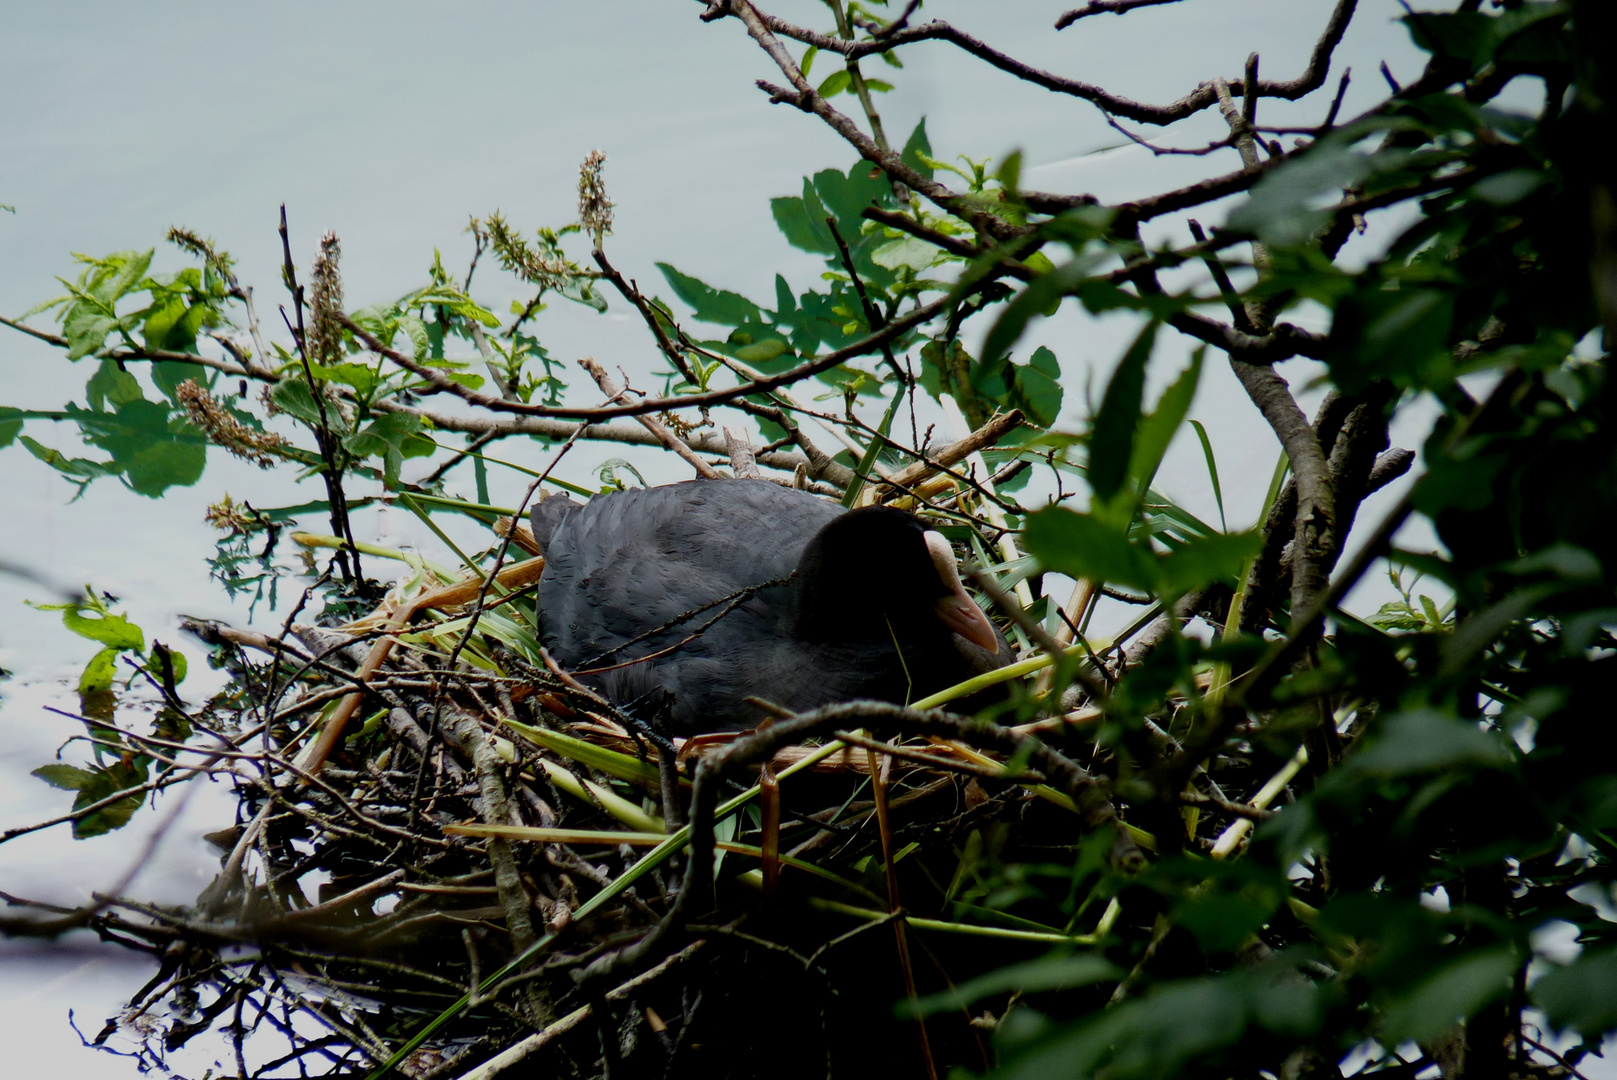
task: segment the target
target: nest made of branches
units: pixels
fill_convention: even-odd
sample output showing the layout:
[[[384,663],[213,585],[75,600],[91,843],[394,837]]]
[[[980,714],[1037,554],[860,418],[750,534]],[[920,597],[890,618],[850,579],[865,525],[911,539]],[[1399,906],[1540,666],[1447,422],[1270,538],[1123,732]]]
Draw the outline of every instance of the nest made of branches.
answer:
[[[1151,913],[1122,910],[1110,869],[1131,867],[1154,838],[1120,820],[1106,793],[1108,759],[1095,751],[1102,710],[1029,705],[1047,686],[1022,677],[1005,725],[948,714],[944,699],[909,708],[863,701],[777,719],[756,731],[667,740],[549,664],[538,642],[531,595],[544,559],[536,557],[456,582],[420,561],[371,616],[335,628],[292,623],[281,637],[193,622],[235,674],[238,714],[224,735],[239,803],[237,824],[210,837],[223,849],[219,878],[186,910],[116,901],[94,920],[104,934],[160,955],[160,969],[98,1037],[133,1036],[145,1066],[168,1068],[169,1056],[210,1030],[228,1041],[240,1076],[363,1075],[390,1061],[404,1076],[485,1079],[514,1065],[588,1077],[631,1063],[637,1070],[816,1076],[917,1071],[921,1061],[983,1069],[995,1011],[950,994],[979,974],[1062,947],[1103,943],[1132,917],[1148,937]],[[1240,758],[1220,758],[1188,810],[1191,834],[1206,848],[1232,848],[1264,810],[1238,801],[1265,780]],[[530,535],[503,522],[508,544],[535,550]],[[1055,866],[1061,881],[1029,878],[1026,867]],[[999,677],[1040,667],[1040,650]],[[1156,733],[1171,743],[1174,718],[1167,715]],[[1062,1008],[1098,1007],[1078,992]]]

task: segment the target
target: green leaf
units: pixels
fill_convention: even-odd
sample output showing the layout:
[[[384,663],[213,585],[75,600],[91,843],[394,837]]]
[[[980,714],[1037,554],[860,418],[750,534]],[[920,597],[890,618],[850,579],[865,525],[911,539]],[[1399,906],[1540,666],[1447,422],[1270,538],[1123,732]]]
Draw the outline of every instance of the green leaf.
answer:
[[[1389,716],[1368,746],[1348,758],[1341,769],[1352,774],[1394,777],[1466,767],[1500,768],[1511,764],[1510,754],[1496,737],[1479,729],[1475,724],[1450,717],[1430,709],[1400,711]]]
[[[166,657],[175,685],[183,683],[188,673],[188,663],[184,654],[179,651],[159,642],[154,642],[151,651],[146,659],[147,668],[160,678],[164,670],[164,660]]]
[[[1193,352],[1190,365],[1162,395],[1154,411],[1138,425],[1128,467],[1128,478],[1134,492],[1141,496],[1150,489],[1162,459],[1189,410],[1196,393],[1206,349],[1202,345]]]
[[[107,612],[98,612],[93,608],[78,604],[62,606],[64,624],[67,629],[80,636],[115,650],[143,651],[145,647],[143,631],[124,616]]]
[[[1425,1042],[1509,993],[1519,961],[1514,949],[1506,945],[1473,951],[1446,965],[1417,984],[1414,989],[1390,1002],[1385,1012],[1381,1034],[1390,1042],[1407,1039]]]
[[[870,257],[877,265],[893,270],[908,268],[918,273],[927,269],[945,253],[936,245],[917,237],[905,235],[887,241],[872,249]]]
[[[334,381],[352,387],[360,398],[368,398],[380,381],[377,371],[369,365],[360,363],[342,363],[329,366],[311,363],[310,369],[317,379]],[[313,409],[313,397],[308,396],[309,407]]]
[[[934,169],[928,162],[931,158],[931,147],[926,128],[926,121],[924,116],[912,131],[901,152],[901,160],[912,169],[929,179],[934,177]],[[895,67],[901,67],[896,56],[891,53],[882,53],[882,57]]]
[[[83,305],[76,305],[63,323],[63,333],[68,342],[67,360],[76,360],[96,352],[104,346],[107,335],[118,327],[119,322],[116,318],[95,311]]]
[[[822,203],[838,221],[845,239],[856,248],[862,222],[862,212],[871,205],[891,200],[890,186],[881,171],[872,167],[868,162],[858,161],[846,173],[833,169],[822,170],[813,177],[814,187]]]
[[[1495,15],[1479,12],[1423,12],[1403,17],[1414,43],[1420,48],[1437,56],[1465,60],[1474,71],[1505,56],[1520,60],[1529,57],[1515,55],[1519,50],[1509,48],[1513,41],[1547,20],[1564,21],[1571,10],[1571,4],[1531,3]]]
[[[1449,345],[1456,298],[1448,290],[1432,287],[1383,288],[1379,282],[1365,282],[1365,286],[1342,298],[1336,308],[1325,360],[1343,392],[1356,392],[1375,379],[1387,379],[1400,386],[1433,387],[1447,385],[1455,370]]]
[[[30,774],[61,790],[79,791],[93,780],[95,774],[78,767],[59,763],[42,766],[33,770]]]
[[[430,349],[430,339],[426,325],[417,315],[406,313],[399,316],[399,327],[411,340],[413,348],[413,358],[420,362],[428,357]]]
[[[314,428],[318,428],[322,421],[320,409],[306,381],[297,379],[285,378],[271,385],[270,398],[275,407]],[[328,410],[328,418],[337,423],[336,410]]]
[[[200,304],[188,304],[183,295],[174,295],[160,306],[154,306],[146,318],[142,328],[143,337],[148,348],[166,350],[195,352],[197,335],[212,315],[216,315],[208,306]]]
[[[1204,453],[1204,457],[1208,470],[1210,482],[1215,496],[1215,500],[1220,513],[1220,527],[1227,532],[1227,523],[1221,491],[1220,481],[1214,452],[1207,432],[1199,421],[1192,419],[1190,423],[1196,432]]]
[[[1022,169],[1023,155],[1019,149],[1010,153],[1002,162],[995,174],[1003,189],[1009,192],[1015,192],[1020,190],[1020,177]]]
[[[856,468],[854,481],[849,484],[842,501],[844,508],[852,508],[856,503],[861,489],[872,471],[884,445],[884,439],[889,433],[893,419],[906,396],[902,393],[897,393],[885,413],[878,427],[879,437],[871,438]]]
[[[1556,1028],[1576,1030],[1592,1042],[1617,1027],[1617,948],[1586,952],[1569,965],[1544,975],[1532,988],[1531,996]]]
[[[778,338],[770,338],[740,347],[734,350],[737,359],[749,364],[761,364],[777,359],[789,349],[788,343]]]
[[[693,277],[682,273],[667,263],[656,263],[679,298],[693,309],[694,317],[699,320],[726,326],[739,326],[750,321],[762,320],[762,311],[757,304],[736,293],[717,289]]]
[[[804,178],[802,197],[782,197],[771,199],[771,211],[777,226],[793,247],[816,254],[831,256],[838,254],[838,249],[825,221],[828,214],[810,180]]]
[[[44,446],[29,436],[22,435],[19,441],[37,458],[63,474],[81,481],[87,481],[106,476],[117,476],[121,470],[112,462],[99,462],[83,458],[69,458],[60,452]]]
[[[1151,553],[1130,542],[1124,531],[1091,515],[1081,514],[1060,506],[1051,506],[1029,515],[1023,539],[1027,548],[1047,569],[1097,582],[1107,582],[1143,590],[1150,590],[1156,585],[1157,573]]]
[[[1084,255],[1076,258],[1053,271],[1035,278],[1004,309],[984,340],[983,356],[984,362],[997,362],[1005,357],[1034,316],[1044,314],[1087,277],[1097,264],[1099,256]],[[993,255],[984,255],[980,261],[993,262]]]
[[[1237,1041],[1246,1029],[1248,1010],[1238,975],[1166,983],[1143,997],[1096,1013],[1077,1023],[1064,1027],[1054,1037],[1040,1040],[1025,1052],[1012,1056],[994,1074],[1004,1080],[1047,1080],[1054,1077],[1091,1077],[1101,1072],[1117,1080],[1140,1080],[1177,1075],[1184,1064]]]
[[[343,439],[344,447],[358,458],[374,456],[382,459],[384,470],[384,482],[389,489],[397,489],[400,478],[399,474],[403,459],[430,455],[437,450],[437,444],[430,438],[421,434],[422,422],[417,416],[401,413],[388,413],[378,416],[363,429]]]
[[[1264,542],[1261,533],[1255,531],[1235,534],[1216,534],[1197,538],[1169,552],[1158,560],[1161,592],[1166,596],[1178,597],[1216,582],[1236,582],[1249,561],[1259,553]]]
[[[824,98],[830,98],[849,89],[851,85],[851,73],[845,68],[833,73],[824,80],[817,89],[817,93]]]
[[[86,383],[86,395],[91,408],[102,412],[108,404],[116,408],[129,402],[142,399],[143,393],[139,382],[134,375],[123,369],[114,360],[102,359],[96,372]]]
[[[1030,356],[1028,364],[1014,367],[1017,403],[1036,425],[1048,428],[1056,422],[1062,406],[1064,393],[1060,380],[1061,374],[1059,363],[1053,352],[1046,347],[1041,346]]]
[[[1249,887],[1238,892],[1215,891],[1187,896],[1174,907],[1171,916],[1173,923],[1193,933],[1201,947],[1208,952],[1235,952],[1247,939],[1267,924],[1278,908],[1283,896],[1278,890]]]
[[[1125,353],[1109,381],[1091,430],[1087,478],[1097,503],[1109,503],[1121,489],[1128,475],[1141,414],[1145,372],[1159,324],[1154,320],[1147,323]]]
[[[98,274],[89,292],[110,311],[120,299],[146,275],[154,254],[154,248],[143,252],[127,251],[115,253],[100,261],[106,265],[102,273]]]
[[[170,487],[193,485],[201,476],[206,460],[206,440],[180,415],[172,414],[168,405],[142,400],[128,401],[113,414],[97,413],[71,408],[67,411],[84,431],[88,442],[110,453],[127,486],[140,494],[158,498]]]
[[[118,649],[108,647],[98,651],[88,663],[81,674],[77,688],[79,695],[90,695],[109,689],[116,680]]]
[[[1329,219],[1329,213],[1319,205],[1338,196],[1343,188],[1360,182],[1375,169],[1370,157],[1354,149],[1346,138],[1327,138],[1317,141],[1307,152],[1292,158],[1267,175],[1254,186],[1245,202],[1233,208],[1227,220],[1230,229],[1251,233],[1271,244],[1290,247],[1306,243]]]
[[[125,762],[120,760],[112,762],[105,768],[88,774],[73,803],[75,809],[81,809],[119,792],[141,785],[147,780],[148,766],[144,763]],[[92,814],[74,821],[73,831],[74,839],[85,839],[111,832],[125,825],[142,804],[141,792],[137,791]]]
[[[1496,206],[1509,206],[1521,201],[1549,181],[1549,176],[1543,171],[1531,169],[1512,169],[1486,177],[1472,185],[1469,190],[1473,197]]]

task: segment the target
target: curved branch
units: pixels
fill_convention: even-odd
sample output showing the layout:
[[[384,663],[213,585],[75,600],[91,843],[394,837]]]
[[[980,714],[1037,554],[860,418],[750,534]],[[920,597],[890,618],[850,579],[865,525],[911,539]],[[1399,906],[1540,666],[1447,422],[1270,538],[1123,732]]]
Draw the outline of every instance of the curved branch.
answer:
[[[1090,0],[1084,7],[1070,10],[1062,14],[1055,23],[1055,29],[1062,30],[1079,20],[1098,14],[1123,14],[1138,8],[1178,2],[1180,0]]]
[[[1174,123],[1215,104],[1217,99],[1211,83],[1203,83],[1190,93],[1167,105],[1155,105],[1115,95],[1096,85],[1059,76],[1024,63],[939,19],[891,34],[879,40],[852,42],[811,31],[758,11],[757,16],[769,31],[854,60],[917,41],[944,41],[1009,74],[1050,91],[1080,98],[1111,114],[1158,126]],[[1357,0],[1339,0],[1312,51],[1307,68],[1294,80],[1257,82],[1257,96],[1297,100],[1324,84],[1332,56],[1356,9]],[[738,9],[751,7],[745,0],[732,0],[728,13],[741,14]],[[1234,77],[1232,87],[1242,81]]]

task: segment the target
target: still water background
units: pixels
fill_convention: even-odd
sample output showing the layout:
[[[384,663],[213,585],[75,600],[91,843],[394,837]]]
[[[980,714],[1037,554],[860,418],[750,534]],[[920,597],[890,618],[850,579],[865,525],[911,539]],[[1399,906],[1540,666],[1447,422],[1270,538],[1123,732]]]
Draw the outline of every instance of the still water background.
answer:
[[[338,232],[349,307],[390,300],[423,283],[436,248],[457,275],[472,253],[466,218],[501,210],[517,228],[565,224],[575,216],[577,165],[592,148],[604,151],[617,228],[607,248],[621,270],[667,297],[655,261],[767,302],[777,271],[801,290],[817,277],[821,263],[789,247],[773,226],[767,199],[799,192],[803,175],[852,163],[853,152],[811,116],[768,104],[752,80],[780,76],[734,21],[699,23],[700,4],[670,0],[615,0],[595,4],[350,2],[233,5],[149,2],[9,5],[0,48],[0,200],[17,210],[0,216],[0,311],[14,316],[60,291],[54,277],[77,275],[70,255],[157,246],[169,225],[187,225],[235,254],[271,337],[280,322],[278,205],[287,204],[295,255],[305,272],[321,232]],[[175,626],[182,613],[246,624],[250,614],[206,575],[213,538],[201,511],[225,493],[269,507],[320,497],[286,469],[266,473],[214,452],[199,483],[152,501],[104,480],[77,497],[68,483],[15,445],[0,453],[0,553],[40,579],[0,582],[0,829],[61,813],[70,799],[27,775],[79,729],[47,707],[77,708],[71,685],[93,648],[61,628],[58,616],[23,606],[87,584],[113,594],[148,635],[201,657]],[[1326,0],[1203,1],[1050,29],[1066,3],[934,3],[922,15],[947,18],[1024,60],[1146,100],[1169,101],[1208,77],[1237,74],[1248,51],[1261,52],[1265,78],[1295,77],[1332,5]],[[926,117],[935,157],[1026,155],[1025,184],[1118,200],[1236,167],[1236,159],[1159,158],[1124,143],[1089,105],[1024,86],[942,44],[910,48],[880,106],[896,140]],[[50,944],[0,941],[0,1025],[11,1075],[131,1076],[130,1061],[80,1049],[67,1013],[91,1036],[152,970],[143,957],[81,936]],[[77,844],[60,828],[0,845],[0,890],[72,905],[117,880],[168,807],[160,803],[121,832]],[[1194,410],[1217,446],[1230,527],[1253,521],[1278,447],[1225,368],[1211,364]],[[129,892],[154,901],[189,903],[218,866],[201,834],[230,823],[234,804],[217,784],[186,804]],[[655,348],[619,303],[604,317],[557,300],[533,328],[556,359],[592,356],[649,386]],[[1081,420],[1085,385],[1101,388],[1131,329],[1127,321],[1084,319],[1069,307],[1027,342],[1049,344],[1064,365],[1069,428]],[[1344,116],[1379,98],[1381,60],[1407,83],[1420,69],[1392,2],[1364,3],[1332,69],[1356,72]],[[81,398],[88,369],[9,329],[0,334],[0,403],[54,409]],[[1217,514],[1195,439],[1176,444],[1158,484],[1211,521]],[[356,516],[356,536],[444,555],[410,514],[380,508]],[[631,457],[653,483],[684,478],[664,461],[608,445],[582,443],[562,474],[588,480],[606,458]],[[473,290],[498,312],[524,291],[485,260]],[[1215,112],[1181,126],[1167,142],[1188,146],[1221,135]],[[1327,100],[1296,107],[1264,102],[1267,121],[1318,122]],[[71,455],[84,455],[72,430],[30,423],[30,435]],[[1154,385],[1172,378],[1185,342],[1161,346]],[[219,681],[196,662],[185,695],[199,702]],[[524,482],[494,472],[493,501],[515,502]],[[828,20],[820,3],[778,7],[815,26]],[[533,465],[542,448],[510,440],[498,453]],[[1393,443],[1417,447],[1424,419],[1411,416]],[[1382,222],[1355,245],[1369,252],[1396,223]],[[1297,387],[1318,374],[1304,360],[1285,370]],[[1373,581],[1354,606],[1375,608],[1386,589]],[[1183,238],[1183,221],[1162,221],[1155,237]],[[199,1074],[220,1048],[204,1047],[188,1060]],[[160,250],[155,270],[179,269],[178,253]],[[477,547],[476,530],[451,524],[451,534]],[[285,608],[255,615],[278,625]]]

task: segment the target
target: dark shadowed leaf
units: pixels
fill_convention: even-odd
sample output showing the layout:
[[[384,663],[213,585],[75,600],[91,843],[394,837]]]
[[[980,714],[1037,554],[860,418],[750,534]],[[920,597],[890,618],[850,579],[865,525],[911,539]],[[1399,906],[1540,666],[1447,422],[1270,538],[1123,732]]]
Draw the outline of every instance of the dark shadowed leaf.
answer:
[[[1189,410],[1196,393],[1206,349],[1202,346],[1193,352],[1190,364],[1177,380],[1164,391],[1153,413],[1138,424],[1127,472],[1132,492],[1140,496],[1150,489],[1162,459]],[[1092,457],[1091,472],[1095,469]]]
[[[1513,948],[1505,945],[1470,952],[1443,967],[1391,1002],[1386,1009],[1383,1031],[1386,1038],[1423,1041],[1433,1037],[1490,1003],[1508,994],[1519,960]]]
[[[65,764],[51,764],[34,769],[30,774],[61,790],[77,791],[86,786],[93,778],[94,774],[85,769]]]
[[[990,995],[1011,992],[1027,994],[1050,990],[1074,988],[1121,977],[1122,971],[1102,957],[1090,953],[1068,956],[1053,956],[1008,966],[963,983],[951,990],[921,998],[911,1006],[908,1002],[900,1003],[896,1011],[903,1015],[925,1015],[962,1008]]]
[[[1617,1027],[1617,949],[1608,948],[1601,951],[1586,953],[1566,967],[1546,974],[1532,987],[1531,996],[1557,1028],[1576,1030],[1591,1040]]]
[[[1092,427],[1089,458],[1088,479],[1097,503],[1109,502],[1122,487],[1127,476],[1140,420],[1146,367],[1153,347],[1158,324],[1154,320],[1147,323],[1125,353],[1109,381]]]
[[[1235,582],[1246,565],[1263,547],[1262,533],[1254,532],[1234,534],[1216,534],[1196,538],[1162,556],[1158,562],[1164,595],[1179,596],[1219,581]]]
[[[1510,755],[1496,737],[1479,729],[1476,725],[1427,709],[1398,712],[1387,718],[1382,729],[1367,747],[1347,760],[1343,769],[1354,773],[1393,777],[1466,766],[1497,768],[1509,765]]]

